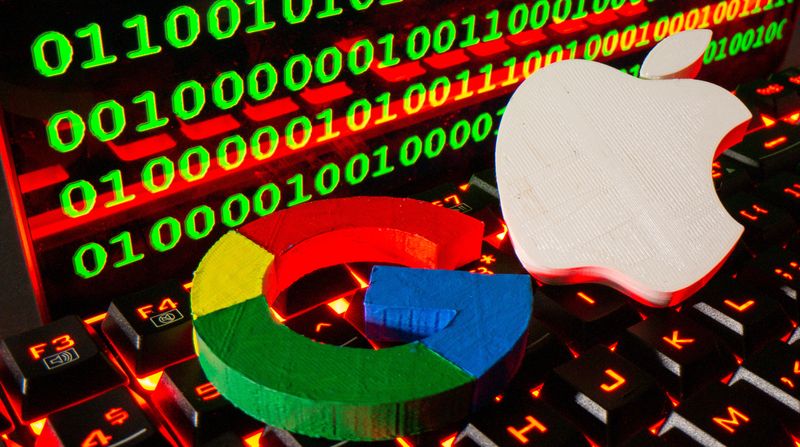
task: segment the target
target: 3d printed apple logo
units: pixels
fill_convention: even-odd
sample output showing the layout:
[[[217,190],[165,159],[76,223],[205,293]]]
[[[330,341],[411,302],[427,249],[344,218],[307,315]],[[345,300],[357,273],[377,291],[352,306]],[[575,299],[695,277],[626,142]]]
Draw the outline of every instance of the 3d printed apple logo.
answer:
[[[643,64],[640,80],[601,63],[579,60],[560,61],[535,73],[521,85],[511,99],[500,126],[496,156],[497,177],[502,209],[517,256],[530,273],[541,281],[552,284],[595,282],[610,285],[647,305],[660,307],[678,304],[704,285],[725,261],[744,230],[722,207],[715,192],[711,175],[712,159],[742,138],[751,115],[747,108],[727,90],[707,82],[679,78],[696,76],[712,33],[706,29],[675,34],[654,47]]]

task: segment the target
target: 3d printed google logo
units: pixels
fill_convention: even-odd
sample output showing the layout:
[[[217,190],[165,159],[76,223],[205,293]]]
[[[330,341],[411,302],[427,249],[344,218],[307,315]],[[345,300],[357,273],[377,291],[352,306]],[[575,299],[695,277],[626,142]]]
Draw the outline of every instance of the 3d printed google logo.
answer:
[[[205,373],[221,394],[248,414],[268,424],[302,434],[333,439],[368,440],[386,439],[424,431],[464,419],[472,410],[493,398],[512,378],[523,357],[532,304],[531,282],[527,275],[481,275],[451,270],[479,258],[484,224],[452,210],[409,199],[375,198],[351,198],[314,202],[267,216],[221,238],[203,259],[195,275],[192,300],[198,355]],[[351,262],[368,262],[405,265],[411,268],[375,267],[364,303],[367,334],[373,339],[408,342],[402,345],[376,351],[319,344],[274,321],[268,309],[280,292],[304,275],[322,267]]]

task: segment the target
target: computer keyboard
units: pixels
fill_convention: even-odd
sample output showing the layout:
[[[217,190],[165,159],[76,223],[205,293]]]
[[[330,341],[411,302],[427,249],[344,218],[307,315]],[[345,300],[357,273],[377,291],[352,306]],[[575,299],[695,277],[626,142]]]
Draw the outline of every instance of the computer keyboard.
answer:
[[[677,309],[647,309],[606,286],[536,286],[533,318],[522,368],[504,393],[466,422],[429,433],[378,442],[332,441],[291,434],[256,422],[231,405],[205,378],[192,346],[190,302],[191,278],[178,278],[133,295],[111,297],[108,312],[82,320],[73,315],[6,339],[0,345],[0,446],[167,446],[171,445],[296,447],[373,446],[379,447],[600,446],[689,446],[694,445],[763,446],[800,446],[800,343],[800,300],[800,231],[800,68],[791,68],[766,79],[740,86],[735,92],[750,107],[754,117],[746,138],[717,159],[710,172],[722,204],[746,228],[744,237],[715,279]],[[366,338],[362,303],[372,264],[348,264],[319,270],[296,282],[273,306],[274,316],[295,331],[322,343],[374,350],[387,345]],[[478,274],[522,273],[501,217],[493,171],[481,171],[462,183],[445,183],[413,196],[482,219],[486,229],[481,258],[460,269]],[[201,128],[181,126],[181,132],[190,140],[236,124],[230,120]],[[382,73],[387,84],[425,70],[418,62]],[[125,147],[121,141],[114,151],[121,157],[140,158],[144,147]],[[347,85],[331,84],[323,97],[349,96]],[[457,53],[444,60],[426,60],[427,67],[459,63]],[[252,119],[263,119],[267,109],[249,107],[243,113]],[[269,108],[271,114],[297,109],[296,103]],[[154,150],[175,144],[163,138],[146,146]],[[307,91],[302,100],[315,105],[315,92]],[[473,57],[493,48],[470,48]]]

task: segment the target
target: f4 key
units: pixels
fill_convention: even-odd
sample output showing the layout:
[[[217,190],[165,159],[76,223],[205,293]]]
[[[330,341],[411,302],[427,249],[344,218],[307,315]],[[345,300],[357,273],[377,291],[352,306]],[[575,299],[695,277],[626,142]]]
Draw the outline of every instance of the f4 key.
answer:
[[[80,320],[72,315],[46,325],[5,339],[0,344],[0,379],[11,401],[12,407],[23,422],[30,422],[73,403],[108,390],[127,381],[116,366],[111,363]]]
[[[188,293],[179,285],[163,284],[139,293],[112,300],[107,316],[100,327],[129,369],[138,377],[142,377],[162,368],[193,356],[191,316]]]

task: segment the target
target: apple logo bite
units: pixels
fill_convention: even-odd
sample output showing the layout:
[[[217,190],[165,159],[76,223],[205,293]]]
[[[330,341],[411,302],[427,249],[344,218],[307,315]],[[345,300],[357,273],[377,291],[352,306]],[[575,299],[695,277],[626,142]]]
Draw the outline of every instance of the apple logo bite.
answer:
[[[640,80],[600,63],[582,60],[566,60],[543,68],[524,81],[512,97],[501,122],[496,149],[496,167],[501,206],[517,256],[529,272],[540,281],[551,284],[594,282],[609,285],[645,304],[658,307],[676,305],[693,294],[711,278],[731,252],[744,230],[721,205],[714,189],[710,168],[715,157],[741,139],[752,116],[746,107],[728,91],[714,84],[687,78],[695,76],[701,66],[703,53],[712,38],[709,30],[695,30],[672,35],[651,50],[642,67]]]

